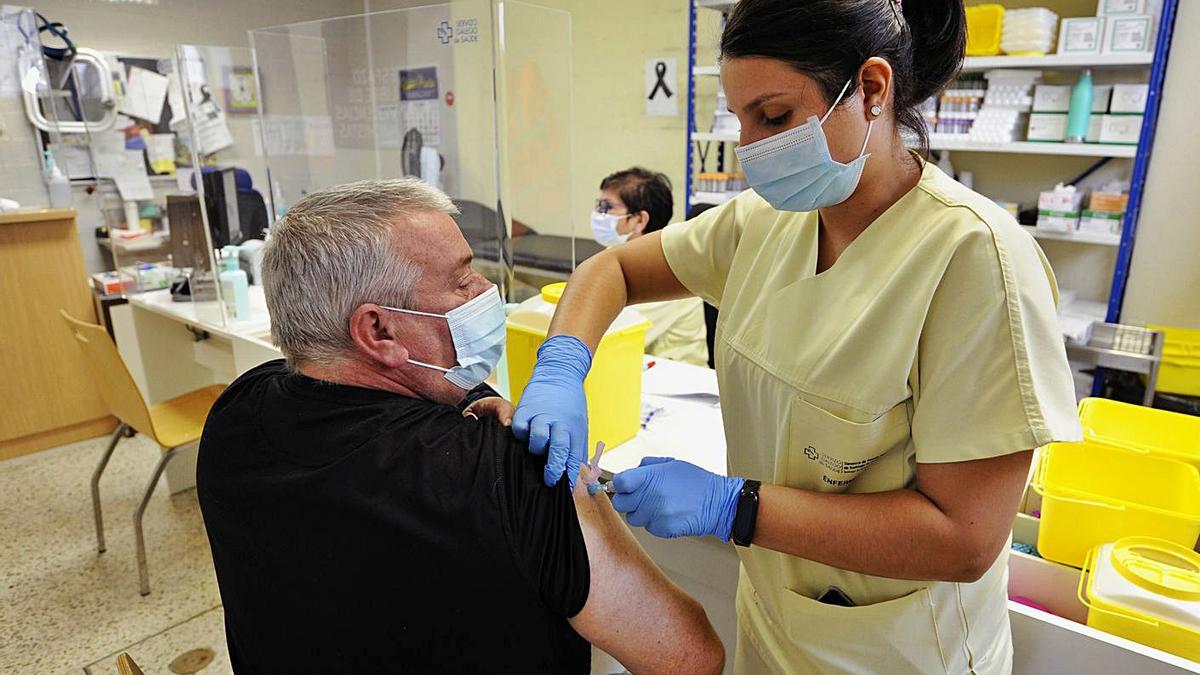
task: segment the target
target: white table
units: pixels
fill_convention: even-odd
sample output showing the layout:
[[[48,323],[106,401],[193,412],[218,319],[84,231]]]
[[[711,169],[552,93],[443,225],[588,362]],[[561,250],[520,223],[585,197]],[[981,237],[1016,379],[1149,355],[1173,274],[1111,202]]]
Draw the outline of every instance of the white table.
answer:
[[[169,290],[151,291],[129,297],[129,304],[112,307],[110,318],[120,352],[131,374],[149,403],[154,404],[210,384],[229,384],[240,374],[261,363],[283,356],[269,341],[269,319],[261,286],[250,286],[251,315],[247,320],[224,323],[216,302],[172,302]],[[166,471],[168,486],[172,494],[194,486],[196,447],[181,449]]]

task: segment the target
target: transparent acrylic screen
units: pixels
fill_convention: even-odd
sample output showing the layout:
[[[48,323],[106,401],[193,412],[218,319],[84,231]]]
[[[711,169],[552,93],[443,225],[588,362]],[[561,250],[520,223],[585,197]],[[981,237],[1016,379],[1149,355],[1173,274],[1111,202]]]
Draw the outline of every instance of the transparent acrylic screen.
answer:
[[[573,266],[572,220],[567,212],[570,201],[570,21],[566,13],[516,3],[464,0],[452,3],[268,28],[250,32],[261,94],[261,133],[276,209],[280,213],[308,193],[337,184],[366,179],[417,176],[447,192],[462,212],[455,218],[475,255],[475,267],[499,285],[506,295],[528,296],[535,283],[521,281],[520,263],[514,283],[514,236],[532,230],[556,236],[561,254],[551,267]],[[552,123],[550,144],[544,143],[547,120]]]
[[[177,267],[189,268],[193,303],[200,318],[245,332],[265,332],[269,322],[260,293],[251,292],[250,312],[238,317],[224,300],[219,282],[220,269],[215,251],[227,244],[247,246],[249,240],[262,240],[273,217],[270,183],[257,129],[259,99],[253,70],[254,56],[250,49],[181,44],[176,50],[175,61],[187,122],[181,135],[190,151],[192,177],[186,181],[195,194],[172,195],[167,215],[175,214],[171,224],[172,251]],[[220,192],[208,188],[216,183],[200,178],[206,168],[230,175],[235,188],[226,191],[222,180]],[[252,285],[262,283],[251,276]]]

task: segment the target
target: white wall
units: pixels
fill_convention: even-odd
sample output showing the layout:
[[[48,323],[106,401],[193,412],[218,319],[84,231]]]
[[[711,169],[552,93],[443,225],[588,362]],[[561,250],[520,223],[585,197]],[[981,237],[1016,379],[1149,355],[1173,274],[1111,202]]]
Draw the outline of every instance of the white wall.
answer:
[[[1122,317],[1125,323],[1149,323],[1200,329],[1200,195],[1196,190],[1200,184],[1200,136],[1196,111],[1200,109],[1200,90],[1197,86],[1197,71],[1200,67],[1200,42],[1195,39],[1200,33],[1200,2],[1184,0],[1179,6],[1155,142],[1141,210],[1132,266]]]
[[[248,47],[247,30],[251,28],[351,14],[361,12],[361,0],[291,0],[284,2],[265,0],[160,0],[158,5],[115,4],[93,0],[39,0],[34,8],[52,21],[63,21],[77,45],[127,55],[169,57],[178,44]],[[26,119],[19,98],[0,97],[0,196],[17,200],[25,207],[39,208],[49,205],[42,179],[33,130]],[[107,268],[111,262],[95,242],[94,228],[102,223],[97,198],[80,185],[74,191],[80,237],[89,272]],[[230,127],[240,146],[252,153],[249,116],[229,115]]]
[[[160,0],[154,5],[123,3],[116,4],[97,0],[35,0],[33,7],[52,21],[61,21],[69,28],[71,37],[81,45],[97,49],[131,54],[152,55],[169,54],[179,43],[236,47],[248,47],[247,30],[287,23],[355,14],[362,11],[362,1],[355,0]]]

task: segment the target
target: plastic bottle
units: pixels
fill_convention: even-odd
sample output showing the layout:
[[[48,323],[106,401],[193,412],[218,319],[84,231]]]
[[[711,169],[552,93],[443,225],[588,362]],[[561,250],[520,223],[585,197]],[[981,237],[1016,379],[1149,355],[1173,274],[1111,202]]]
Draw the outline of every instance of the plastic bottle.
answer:
[[[231,319],[240,320],[247,320],[249,315],[248,278],[245,272],[240,269],[238,252],[240,247],[230,245],[223,248],[223,256],[221,262],[223,269],[219,276],[222,297],[227,316]]]
[[[1086,68],[1082,73],[1072,92],[1068,115],[1066,134],[1066,143],[1085,143],[1089,126],[1093,95],[1093,86],[1091,70]]]
[[[45,151],[45,174],[49,196],[50,208],[72,208],[72,199],[70,181],[57,166],[49,151]]]

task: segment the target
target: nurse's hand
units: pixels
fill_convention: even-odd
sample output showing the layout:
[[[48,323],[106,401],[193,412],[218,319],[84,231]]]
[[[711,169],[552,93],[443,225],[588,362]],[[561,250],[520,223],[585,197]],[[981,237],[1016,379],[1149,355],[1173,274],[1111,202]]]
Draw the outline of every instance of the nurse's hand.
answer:
[[[713,535],[724,541],[729,541],[739,496],[745,479],[719,476],[687,462],[663,457],[645,457],[637,468],[627,470],[616,475],[613,480],[616,491],[612,504],[618,511],[628,514],[628,524],[646,528],[650,533],[663,538]]]
[[[566,471],[572,490],[581,465],[587,460],[588,424],[584,382],[591,365],[591,352],[579,339],[568,335],[555,335],[546,340],[539,349],[537,361],[530,380],[523,392],[512,422],[513,433],[519,440],[528,441],[530,452],[537,455],[548,454],[544,475],[545,485],[553,487]]]

